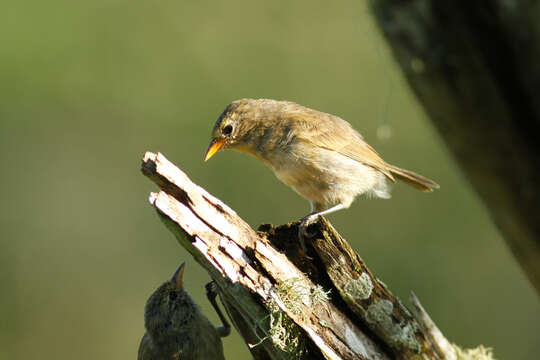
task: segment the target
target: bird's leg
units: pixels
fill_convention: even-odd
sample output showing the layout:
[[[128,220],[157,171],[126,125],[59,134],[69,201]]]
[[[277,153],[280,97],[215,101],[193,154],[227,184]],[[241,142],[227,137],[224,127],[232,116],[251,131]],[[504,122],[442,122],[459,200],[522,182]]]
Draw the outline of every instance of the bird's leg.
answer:
[[[229,323],[216,302],[216,298],[218,294],[217,290],[217,286],[214,280],[210,282],[205,285],[206,291],[206,295],[209,301],[212,305],[219,317],[223,325],[215,328],[220,336],[221,337],[225,337],[229,335],[231,331],[231,327]]]
[[[325,215],[341,210],[345,208],[346,207],[342,204],[339,204],[320,212],[315,213],[308,216],[321,216]]]
[[[310,235],[307,231],[307,227],[312,224],[317,220],[319,216],[321,216],[335,212],[345,208],[344,204],[339,204],[334,206],[330,208],[319,212],[315,212],[314,209],[316,208],[314,203],[310,201],[311,209],[311,213],[306,216],[302,218],[299,226],[300,235],[305,237]]]

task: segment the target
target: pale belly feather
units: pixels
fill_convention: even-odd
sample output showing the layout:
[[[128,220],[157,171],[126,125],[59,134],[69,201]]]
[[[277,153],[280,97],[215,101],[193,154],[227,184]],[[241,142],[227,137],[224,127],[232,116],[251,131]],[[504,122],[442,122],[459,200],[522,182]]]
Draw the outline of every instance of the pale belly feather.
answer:
[[[366,193],[377,197],[386,198],[390,197],[385,176],[373,168],[358,162],[331,150],[309,147],[308,149],[296,147],[285,154],[281,152],[278,157],[269,158],[265,163],[272,169],[280,180],[291,187],[303,197],[315,203],[319,209],[327,208],[332,205],[339,204],[349,207],[356,196]]]

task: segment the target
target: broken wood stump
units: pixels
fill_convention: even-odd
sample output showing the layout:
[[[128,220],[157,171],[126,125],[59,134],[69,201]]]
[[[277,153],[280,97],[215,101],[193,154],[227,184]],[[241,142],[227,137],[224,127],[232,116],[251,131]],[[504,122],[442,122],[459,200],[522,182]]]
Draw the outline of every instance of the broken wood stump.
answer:
[[[307,253],[302,249],[298,236],[298,221],[277,227],[265,223],[256,232],[228,206],[191,181],[185,174],[162,155],[147,152],[142,160],[142,172],[160,187],[162,191],[150,194],[150,202],[155,208],[161,219],[181,244],[210,275],[216,283],[220,297],[235,327],[246,343],[254,359],[360,359],[364,360],[413,359],[455,359],[455,351],[416,300],[417,318],[373,274],[359,256],[323,217],[308,229],[314,235],[306,241]]]

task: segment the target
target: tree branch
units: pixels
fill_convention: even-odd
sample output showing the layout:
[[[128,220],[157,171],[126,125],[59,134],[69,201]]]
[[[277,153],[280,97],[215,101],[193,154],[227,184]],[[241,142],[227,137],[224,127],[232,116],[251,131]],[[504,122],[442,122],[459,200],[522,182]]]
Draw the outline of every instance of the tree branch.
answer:
[[[502,1],[498,0],[485,1],[385,0],[371,1],[374,14],[395,55],[410,85],[476,190],[485,202],[492,218],[536,290],[540,293],[540,193],[537,189],[540,182],[540,103],[537,99],[540,87],[540,2],[525,0]]]

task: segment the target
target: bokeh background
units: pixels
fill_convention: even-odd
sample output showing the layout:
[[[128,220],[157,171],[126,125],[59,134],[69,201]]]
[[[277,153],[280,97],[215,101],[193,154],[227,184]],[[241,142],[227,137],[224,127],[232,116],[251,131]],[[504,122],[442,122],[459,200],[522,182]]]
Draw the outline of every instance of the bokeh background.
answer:
[[[229,204],[255,228],[262,222],[284,223],[303,216],[309,208],[306,202],[281,183],[256,160],[235,152],[222,152],[205,164],[202,159],[214,121],[228,103],[242,97],[286,99],[343,117],[353,124],[388,161],[438,180],[442,190],[424,195],[404,185],[395,185],[393,200],[359,200],[348,210],[328,217],[379,277],[404,301],[413,289],[447,337],[462,346],[491,345],[498,359],[534,359],[540,351],[540,304],[479,201],[405,83],[369,13],[366,2],[260,1],[137,1],[103,0],[80,2],[54,0],[4,3],[0,15],[0,144],[1,165],[0,256],[0,357],[4,359],[134,359],[143,330],[143,308],[147,297],[186,260],[186,286],[213,321],[218,321],[206,300],[203,286],[209,279],[161,223],[146,199],[156,187],[138,171],[144,151],[162,151],[196,182]],[[249,359],[249,355],[237,334],[224,341],[228,358]]]

